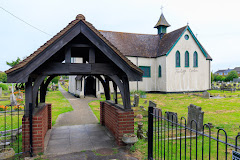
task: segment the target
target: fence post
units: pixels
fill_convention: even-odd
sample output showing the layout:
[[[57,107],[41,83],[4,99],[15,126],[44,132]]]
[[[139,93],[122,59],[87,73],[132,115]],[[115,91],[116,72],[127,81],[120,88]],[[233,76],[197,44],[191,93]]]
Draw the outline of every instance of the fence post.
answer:
[[[29,103],[29,123],[30,127],[29,125],[30,135],[29,139],[30,137],[29,141],[30,139],[29,143],[30,141],[30,157],[33,157],[33,141],[32,137],[33,139],[32,128],[32,111],[33,111],[32,107],[32,103]]]
[[[153,108],[157,105],[151,101],[149,101],[148,114],[148,160],[153,160]]]

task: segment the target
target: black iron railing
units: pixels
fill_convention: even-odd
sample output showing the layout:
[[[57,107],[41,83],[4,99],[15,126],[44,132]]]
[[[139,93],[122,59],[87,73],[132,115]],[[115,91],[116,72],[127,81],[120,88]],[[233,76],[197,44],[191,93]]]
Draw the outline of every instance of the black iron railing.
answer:
[[[150,101],[149,103],[148,114],[148,159],[150,160],[165,159],[170,160],[185,159],[183,160],[194,159],[194,160],[201,159],[203,160],[208,159],[232,159],[232,150],[240,151],[240,147],[238,145],[240,135],[237,135],[234,139],[227,136],[227,132],[221,128],[217,130],[217,133],[214,133],[209,124],[204,124],[201,131],[198,130],[197,123],[195,120],[191,120],[190,125],[187,125],[187,121],[185,117],[182,117],[178,119],[177,115],[172,112],[168,112],[162,113],[162,110],[160,108],[156,108],[156,104]]]
[[[18,105],[14,106],[8,105],[6,106],[1,106],[0,115],[0,150],[8,150],[13,149],[15,153],[14,157],[11,158],[15,159],[19,159],[23,157],[24,155],[28,155],[32,156],[32,149],[31,151],[32,141],[31,139],[32,135],[32,127],[31,129],[32,123],[32,111],[28,111],[30,124],[29,122],[30,132],[30,150],[28,151],[23,151],[21,147],[25,146],[25,142],[24,141],[22,142],[26,135],[22,134],[23,130],[25,127],[25,123],[21,123],[24,116],[24,113],[26,113],[25,108],[23,105]]]

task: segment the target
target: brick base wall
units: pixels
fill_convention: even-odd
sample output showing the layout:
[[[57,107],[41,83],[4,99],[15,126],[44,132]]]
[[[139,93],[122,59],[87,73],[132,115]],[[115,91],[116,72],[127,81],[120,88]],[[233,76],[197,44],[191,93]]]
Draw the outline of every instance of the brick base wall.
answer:
[[[121,145],[119,146],[125,145],[122,141],[123,134],[130,133],[134,133],[134,113],[131,109],[130,111],[125,111],[121,109],[106,101],[104,102],[100,102],[100,121],[101,125],[105,125],[108,129],[113,135],[118,145]]]
[[[32,136],[33,144],[33,153],[36,154],[44,151],[44,139],[45,135],[49,128],[50,130],[52,126],[52,121],[51,104],[45,104],[45,106],[44,106],[33,115],[33,119],[32,124],[33,122],[32,128],[33,138]],[[22,140],[23,152],[29,151],[30,149],[30,132],[29,117],[23,117],[22,120],[22,124],[23,128],[22,133]]]

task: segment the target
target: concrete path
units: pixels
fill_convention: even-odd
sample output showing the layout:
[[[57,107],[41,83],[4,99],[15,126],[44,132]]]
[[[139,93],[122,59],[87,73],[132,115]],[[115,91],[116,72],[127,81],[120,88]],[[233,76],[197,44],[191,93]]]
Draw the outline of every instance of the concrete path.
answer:
[[[103,148],[110,148],[117,147],[115,143],[114,139],[105,128],[99,124],[97,119],[93,113],[88,105],[89,102],[97,99],[88,97],[83,99],[76,98],[64,90],[60,86],[59,89],[62,93],[69,101],[74,109],[74,111],[62,114],[58,118],[53,128],[47,137],[45,141],[46,146],[45,155],[58,155],[67,154],[75,152],[79,152],[89,150],[95,150]]]
[[[86,97],[81,99],[79,98],[74,97],[74,96],[67,92],[60,86],[59,85],[59,89],[65,98],[68,99],[74,110],[75,111],[65,113],[60,115],[58,118],[54,127],[65,126],[77,125],[84,124],[97,124],[98,122],[97,118],[96,117],[93,113],[91,109],[88,105],[88,103],[94,100],[98,100],[96,98],[90,97]]]

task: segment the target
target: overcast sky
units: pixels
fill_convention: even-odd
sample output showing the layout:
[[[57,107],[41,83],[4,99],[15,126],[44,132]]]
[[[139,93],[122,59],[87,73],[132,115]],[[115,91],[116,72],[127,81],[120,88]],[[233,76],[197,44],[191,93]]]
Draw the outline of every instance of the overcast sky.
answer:
[[[84,14],[86,20],[93,24],[99,30],[105,30],[136,33],[156,34],[157,30],[153,28],[160,16],[161,12],[161,6],[164,6],[163,11],[164,15],[171,27],[168,28],[168,32],[170,32],[184,26],[188,23],[193,32],[204,47],[213,59],[212,64],[212,71],[228,68],[233,68],[240,65],[240,49],[239,45],[240,33],[240,0],[234,0],[225,1],[221,0],[118,0],[120,1],[112,0],[44,0],[39,1],[27,0],[0,0],[0,18],[1,22],[0,37],[0,71],[4,71],[10,68],[6,65],[6,61],[16,60],[18,56],[22,59],[31,54],[53,36],[66,26],[70,21],[74,20],[77,14]],[[3,9],[8,11],[37,28],[51,35],[51,36],[33,28],[12,16]]]

